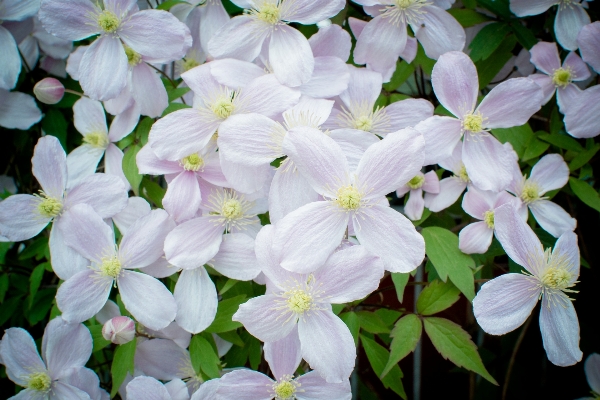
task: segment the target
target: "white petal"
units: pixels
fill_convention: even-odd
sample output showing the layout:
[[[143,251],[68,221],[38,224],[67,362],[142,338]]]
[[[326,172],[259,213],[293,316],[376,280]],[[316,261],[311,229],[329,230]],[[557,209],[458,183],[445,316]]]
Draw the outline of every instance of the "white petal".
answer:
[[[578,48],[577,37],[583,27],[591,22],[590,17],[580,3],[572,3],[567,6],[559,5],[554,24],[554,29],[558,43],[565,49],[574,51]]]
[[[204,268],[202,267],[192,270],[183,270],[176,285],[174,294],[177,305],[177,312],[176,321],[182,328],[191,333],[197,333],[206,329],[214,320],[217,310],[218,297],[215,286]]]
[[[423,20],[418,24],[410,24],[415,32],[415,36],[422,46],[428,58],[437,59],[443,54],[449,51],[462,51],[465,45],[466,36],[464,30],[457,20],[447,12],[436,6],[426,6],[422,8],[422,13]]]
[[[432,84],[434,91],[440,102],[444,107],[457,117],[461,117],[475,108],[477,97],[479,90],[478,76],[475,66],[469,57],[461,52],[452,51],[447,53],[440,57],[438,61],[434,66],[432,74]]]
[[[29,239],[35,236],[45,228],[51,220],[51,218],[43,217],[39,212],[38,207],[40,200],[32,195],[18,194],[9,197],[0,202],[0,236],[6,237],[11,241],[21,241]]]
[[[582,353],[579,348],[580,332],[578,319],[575,310],[571,301],[564,293],[560,292],[553,296],[560,296],[560,299],[549,299],[546,294],[543,299],[539,322],[541,330],[544,348],[550,361],[554,364],[560,366],[570,366],[582,360]]]
[[[73,276],[77,273],[85,270],[89,265],[89,261],[71,247],[67,245],[66,241],[62,233],[62,229],[59,227],[63,220],[63,218],[58,218],[55,221],[50,232],[49,246],[51,258],[52,269],[60,279],[66,280]]]
[[[45,193],[58,199],[62,199],[67,182],[67,174],[66,155],[60,143],[56,137],[52,136],[45,136],[39,139],[34,151],[34,155],[32,159],[32,170],[33,174],[37,179]]]
[[[468,225],[459,232],[459,249],[466,254],[482,254],[487,251],[492,241],[493,229],[489,228],[486,222],[480,221]]]
[[[72,187],[80,183],[88,177],[94,174],[102,157],[104,156],[105,150],[102,148],[95,147],[87,144],[84,144],[71,151],[67,157],[68,186]]]
[[[277,380],[281,379],[284,375],[293,375],[299,365],[302,358],[301,351],[301,344],[299,339],[297,327],[294,327],[291,333],[284,338],[274,342],[268,342],[264,344],[264,353],[265,359],[268,363],[273,375]]]
[[[509,185],[512,180],[511,168],[513,159],[511,153],[494,137],[488,134],[469,135],[463,142],[463,159],[469,178],[479,189],[495,191],[497,192],[503,190]]]
[[[164,248],[166,257],[169,262],[178,267],[186,269],[192,269],[203,265],[216,255],[220,246],[222,239],[224,227],[215,223],[210,217],[201,217],[184,222],[171,231],[165,240]],[[194,241],[189,239],[194,237],[202,238],[202,246],[200,246]]]
[[[539,195],[542,195],[549,191],[561,188],[568,182],[570,172],[568,167],[563,158],[558,154],[548,154],[541,158],[533,167],[530,174],[529,179],[539,185],[541,190]]]
[[[131,72],[130,79],[133,97],[140,108],[140,114],[148,116],[152,118],[160,117],[163,112],[168,106],[168,97],[165,87],[160,78],[158,72],[152,69],[146,62],[141,62],[133,68]]]
[[[229,278],[239,280],[245,281],[254,279],[261,271],[261,269],[257,262],[254,247],[255,243],[253,238],[243,233],[233,233],[224,235],[218,253],[208,264],[212,266],[215,270]]]
[[[438,212],[443,210],[455,203],[467,187],[467,183],[456,177],[448,177],[450,178],[445,178],[440,181],[440,190],[438,194],[426,193],[424,198],[425,206],[433,212]]]
[[[238,310],[233,316],[232,320],[241,322],[249,333],[261,340],[267,342],[273,342],[285,338],[293,329],[296,325],[297,317],[289,310],[282,308],[281,301],[278,296],[271,294],[255,297],[240,305]]]
[[[280,25],[272,33],[269,45],[269,61],[276,77],[283,84],[291,87],[295,87],[307,82],[311,78],[314,67],[314,58],[308,40],[300,32],[293,28],[286,25]]]
[[[128,69],[127,58],[125,51],[118,37],[103,35],[93,43],[82,56],[79,72],[80,83],[86,95],[93,99],[102,100],[108,100],[117,97],[126,86]]]
[[[77,130],[83,135],[91,133],[99,133],[108,134],[108,129],[104,110],[100,102],[86,97],[82,97],[73,105],[74,123]]]
[[[9,90],[15,87],[21,68],[21,60],[18,48],[14,38],[8,30],[1,26],[0,27],[0,52],[3,56],[0,62],[0,89],[4,89]]]
[[[305,205],[319,200],[319,196],[317,192],[313,190],[309,183],[300,173],[295,167],[286,168],[281,166],[276,172],[271,183],[269,194],[269,216],[272,223],[276,223],[291,212]]]
[[[0,126],[11,129],[19,129],[24,130],[28,129],[34,124],[40,121],[42,117],[42,113],[37,106],[35,100],[32,96],[18,92],[10,92],[0,89]]]
[[[45,329],[44,336],[43,355],[49,370],[55,379],[65,375],[69,369],[83,367],[90,357],[93,345],[90,331],[82,324],[69,324],[64,319],[57,317],[50,321]]]
[[[0,354],[2,361],[6,368],[6,372],[10,380],[22,386],[27,386],[27,381],[26,377],[34,370],[40,372],[45,371],[46,367],[39,355],[36,345],[31,336],[27,331],[21,328],[7,328],[0,343]]]
[[[102,277],[97,270],[88,269],[78,273],[63,283],[59,288],[56,296],[57,306],[62,312],[62,318],[71,323],[82,322],[92,317],[100,311],[108,299],[113,282],[113,279],[109,277]]]
[[[534,217],[543,229],[555,237],[558,237],[564,233],[572,231],[576,228],[577,221],[573,218],[561,207],[555,203],[548,200],[539,200],[529,204],[529,207]]]
[[[169,184],[163,200],[163,205],[165,209],[176,222],[182,222],[194,217],[199,209],[201,201],[201,195],[196,174],[191,171],[181,171]]]
[[[130,381],[126,388],[127,394],[127,399],[134,400],[171,400],[171,397],[164,385],[152,377],[143,376],[139,376]]]

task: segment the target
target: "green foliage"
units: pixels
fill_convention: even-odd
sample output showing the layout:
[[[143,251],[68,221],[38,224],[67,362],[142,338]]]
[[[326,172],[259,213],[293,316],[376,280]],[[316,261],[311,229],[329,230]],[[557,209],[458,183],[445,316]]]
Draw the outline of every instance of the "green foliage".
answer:
[[[575,195],[584,203],[590,207],[600,212],[600,197],[597,191],[591,186],[585,182],[574,178],[569,178],[569,185]]]
[[[509,25],[502,23],[495,22],[485,26],[479,31],[469,46],[471,50],[470,55],[471,59],[475,62],[480,60],[484,60],[491,56],[494,52],[501,45],[505,38],[511,31],[511,29]]]
[[[449,281],[444,283],[438,280],[433,280],[428,286],[424,288],[419,297],[416,305],[418,313],[422,315],[431,315],[447,309],[460,299],[460,291]]]
[[[112,363],[111,370],[112,381],[111,398],[115,396],[119,388],[124,381],[129,372],[133,377],[134,369],[134,361],[137,339],[135,339],[123,345],[117,346]]]
[[[212,379],[220,377],[220,360],[212,336],[204,334],[197,334],[192,337],[189,348],[192,365],[197,375],[202,371],[205,375]]]
[[[415,349],[422,335],[422,323],[418,316],[414,314],[409,314],[397,321],[390,335],[392,337],[392,341],[390,345],[390,356],[381,374],[381,378],[385,377],[392,369],[396,365],[405,357]]]
[[[389,357],[389,352],[382,346],[373,340],[364,335],[360,335],[360,339],[370,364],[376,375],[381,376]],[[401,379],[403,375],[398,365],[396,364],[389,371],[382,380],[384,386],[393,390],[397,394],[404,399],[407,399]]]
[[[360,323],[358,317],[355,312],[347,312],[339,315],[340,319],[346,324],[352,335],[356,346],[358,344],[358,337],[360,329]]]
[[[128,148],[128,149],[124,154],[122,165],[124,174],[132,188],[134,194],[139,195],[139,187],[143,177],[139,172],[136,161],[136,157],[141,148],[140,144],[136,144]]]
[[[386,323],[376,314],[372,312],[362,311],[356,312],[361,329],[362,329],[368,332],[377,334],[380,333],[389,333],[390,329]]]
[[[232,321],[232,316],[238,309],[240,304],[245,302],[247,297],[246,295],[240,295],[229,299],[223,300],[219,302],[215,319],[211,325],[206,330],[206,332],[213,333],[218,333],[230,331],[242,326],[240,322]]]
[[[399,302],[402,303],[404,292],[405,289],[407,284],[410,277],[410,274],[406,273],[392,273],[391,276],[392,276],[392,280],[394,284],[397,296]]]
[[[465,9],[456,9],[452,8],[446,11],[451,15],[465,28],[471,27],[490,20],[490,17],[475,11],[475,10],[467,8]]]
[[[102,334],[102,330],[103,326],[101,325],[92,325],[87,327],[91,334],[93,342],[93,353],[103,349],[111,344],[111,342],[105,339]]]

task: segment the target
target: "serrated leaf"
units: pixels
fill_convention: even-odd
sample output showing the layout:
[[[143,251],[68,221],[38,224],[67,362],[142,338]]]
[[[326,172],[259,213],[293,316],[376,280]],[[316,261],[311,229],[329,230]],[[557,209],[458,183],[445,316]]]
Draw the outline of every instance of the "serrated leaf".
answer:
[[[232,316],[238,309],[240,304],[246,300],[247,295],[239,295],[232,298],[220,301],[218,305],[217,313],[214,322],[204,331],[211,333],[217,333],[230,331],[238,328],[242,326],[242,324],[232,320]]]
[[[453,305],[460,297],[460,291],[450,282],[444,282],[437,280],[435,280],[422,290],[417,301],[417,310],[420,315],[431,315],[444,310]]]
[[[569,136],[560,134],[547,134],[539,134],[538,138],[555,146],[565,150],[571,150],[576,152],[580,152],[584,150],[584,149],[576,140]]]
[[[339,315],[340,319],[345,323],[353,337],[356,346],[358,343],[358,336],[360,329],[360,324],[357,316],[355,312],[346,312]]]
[[[590,161],[596,154],[600,149],[600,144],[596,144],[596,145],[589,149],[583,151],[573,158],[569,164],[569,168],[572,172],[582,167]]]
[[[591,186],[585,182],[571,177],[569,180],[569,185],[572,190],[579,199],[584,203],[590,207],[600,212],[600,197],[597,191]]]
[[[141,148],[140,144],[136,144],[129,147],[125,153],[122,162],[123,172],[129,183],[130,184],[135,195],[139,195],[139,187],[143,177],[144,176],[140,174],[137,166],[136,157]]]
[[[111,344],[111,342],[107,340],[103,337],[102,332],[103,325],[93,325],[87,327],[91,334],[93,342],[93,346],[92,353],[100,350]]]
[[[436,349],[440,353],[444,359],[448,359],[459,367],[463,367],[480,375],[494,385],[499,385],[489,373],[484,366],[476,346],[471,340],[470,335],[459,326],[453,322],[443,318],[433,317],[428,317],[423,319],[425,331]]]
[[[395,288],[397,296],[399,302],[402,304],[404,291],[408,282],[410,275],[409,273],[392,273],[391,275]]]
[[[370,364],[376,374],[380,376],[384,368],[389,357],[389,352],[382,346],[373,340],[363,335],[360,335],[360,339]],[[396,363],[381,381],[385,387],[391,389],[405,400],[407,397],[403,387],[401,378],[404,376]]]
[[[488,16],[479,13],[472,9],[458,9],[452,8],[446,11],[451,15],[460,23],[463,28],[467,28],[491,20]]]
[[[390,345],[390,356],[383,371],[380,376],[382,378],[386,376],[392,368],[396,365],[405,357],[414,350],[422,335],[422,323],[419,317],[414,314],[409,314],[397,321],[390,335],[392,337],[392,341]]]
[[[471,50],[469,56],[474,62],[487,59],[501,44],[506,36],[511,30],[510,26],[504,23],[494,22],[483,27],[474,38],[469,46]]]
[[[538,42],[536,36],[526,27],[519,21],[515,21],[510,24],[513,31],[516,37],[519,42],[525,49],[529,50]]]
[[[212,379],[220,377],[220,360],[212,344],[201,334],[196,334],[191,338],[189,349],[192,366],[197,374],[198,373],[203,372]]]
[[[546,142],[541,141],[534,137],[530,141],[527,145],[521,160],[526,161],[531,160],[540,156],[549,148],[550,144]]]
[[[458,237],[453,233],[446,229],[438,227],[426,227],[421,232],[425,240],[426,248],[426,253],[437,272],[443,282],[449,277],[452,282],[470,301],[475,297],[474,288],[474,280],[472,270],[475,266],[474,261],[471,257],[461,252],[458,247]]]
[[[113,398],[117,393],[119,388],[124,381],[128,372],[133,376],[134,372],[134,361],[137,338],[125,344],[119,345],[115,350],[111,368],[112,383],[111,398]]]
[[[497,128],[492,130],[492,134],[502,143],[510,142],[513,148],[520,158],[523,158],[524,153],[528,144],[535,136],[533,131],[528,123],[519,126],[508,128]]]
[[[390,329],[376,313],[365,311],[357,311],[356,314],[358,318],[361,328],[366,331],[372,333],[389,333]]]

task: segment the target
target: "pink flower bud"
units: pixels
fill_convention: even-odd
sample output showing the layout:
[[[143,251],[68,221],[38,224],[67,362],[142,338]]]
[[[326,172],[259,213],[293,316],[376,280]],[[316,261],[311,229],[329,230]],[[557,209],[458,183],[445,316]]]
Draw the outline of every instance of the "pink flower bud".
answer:
[[[65,89],[61,82],[54,78],[45,78],[40,81],[34,86],[33,91],[37,99],[41,102],[47,104],[55,104],[59,102],[62,98],[64,94]]]
[[[135,333],[135,323],[131,318],[124,316],[118,316],[107,321],[104,325],[102,330],[102,334],[105,339],[117,344],[123,344],[133,340]]]

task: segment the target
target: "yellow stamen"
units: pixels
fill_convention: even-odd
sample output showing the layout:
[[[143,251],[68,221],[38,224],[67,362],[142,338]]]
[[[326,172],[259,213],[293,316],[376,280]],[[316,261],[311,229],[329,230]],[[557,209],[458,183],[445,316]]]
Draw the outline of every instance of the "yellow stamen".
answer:
[[[418,189],[422,187],[424,185],[425,181],[425,177],[421,175],[417,175],[411,179],[407,184],[408,187],[414,190],[414,189]]]
[[[222,119],[226,119],[233,113],[234,109],[233,98],[229,97],[222,96],[215,101],[210,107],[214,114],[218,117]]]
[[[53,218],[60,214],[62,207],[62,202],[54,197],[50,197],[43,192],[42,191],[40,196],[35,195],[42,200],[37,207],[39,214],[46,218]]]
[[[301,314],[311,309],[312,305],[312,297],[307,293],[303,290],[297,289],[293,289],[290,296],[287,300],[287,303],[290,309],[291,310],[296,313]]]
[[[92,146],[92,147],[104,149],[108,147],[109,141],[107,134],[103,132],[94,132],[86,134],[83,138],[83,142]]]
[[[51,379],[49,375],[45,372],[39,372],[29,375],[27,386],[30,389],[40,392],[46,392],[51,386]]]
[[[490,229],[494,229],[494,212],[493,210],[489,210],[484,213],[484,221]]]
[[[354,186],[350,185],[348,186],[344,186],[338,189],[337,198],[335,201],[339,206],[347,210],[355,210],[359,208],[361,204],[362,196],[360,192]]]
[[[183,158],[180,162],[180,163],[186,171],[193,171],[195,172],[201,170],[204,166],[205,164],[203,158],[198,155],[198,154],[195,153]]]
[[[125,52],[128,60],[128,64],[131,66],[135,66],[139,64],[142,60],[142,56],[138,53],[129,47],[128,46],[124,46]]]
[[[104,10],[98,17],[97,21],[99,26],[104,32],[108,33],[112,33],[116,32],[119,27],[120,23],[119,18],[115,14],[108,10]]]
[[[483,129],[483,116],[480,114],[469,114],[464,116],[462,125],[464,130],[474,133],[481,132]]]
[[[102,263],[100,267],[100,271],[105,275],[114,278],[118,277],[121,271],[121,261],[115,256],[110,257],[102,257]]]
[[[240,201],[234,198],[225,201],[222,207],[221,215],[222,215],[229,220],[233,220],[241,218],[244,214],[242,205]]]
[[[532,182],[526,182],[522,190],[521,196],[520,196],[522,200],[526,203],[530,203],[532,202],[540,199],[540,189],[538,185],[536,183]]]
[[[255,14],[260,20],[272,25],[276,24],[280,19],[280,11],[276,4],[268,3],[264,3],[260,8],[256,14]]]
[[[296,386],[289,381],[282,381],[273,387],[278,400],[287,400],[292,398],[296,391]]]
[[[555,86],[559,87],[564,88],[569,85],[572,81],[574,77],[573,71],[569,68],[561,68],[556,69],[552,75],[552,81]]]

